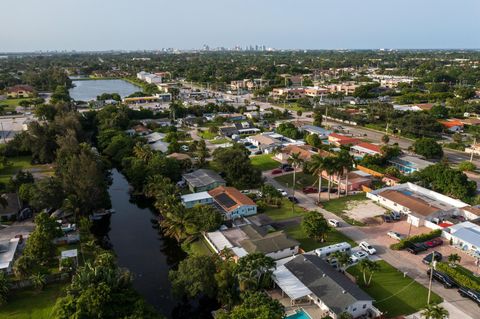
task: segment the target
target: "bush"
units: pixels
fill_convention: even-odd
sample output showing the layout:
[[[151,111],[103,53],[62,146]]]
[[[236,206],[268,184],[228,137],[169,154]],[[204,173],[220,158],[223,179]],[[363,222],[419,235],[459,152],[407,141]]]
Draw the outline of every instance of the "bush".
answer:
[[[442,231],[438,229],[439,230],[434,230],[429,233],[416,235],[415,236],[411,236],[403,239],[397,243],[391,245],[390,248],[393,250],[401,250],[407,248],[409,243],[418,243],[430,240],[431,239],[441,236]]]
[[[461,286],[478,291],[480,291],[480,280],[475,280],[462,272],[467,271],[462,266],[451,267],[448,263],[442,262],[436,263],[436,269],[446,274],[452,278],[455,282]]]
[[[464,162],[459,163],[458,168],[461,171],[474,171],[476,170],[476,166],[471,162],[467,161],[462,161]]]

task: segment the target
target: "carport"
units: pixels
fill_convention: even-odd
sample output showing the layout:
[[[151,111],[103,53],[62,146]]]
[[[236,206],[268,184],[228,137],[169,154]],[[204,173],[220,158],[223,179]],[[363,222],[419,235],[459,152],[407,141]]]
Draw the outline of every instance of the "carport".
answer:
[[[274,270],[273,277],[275,283],[282,291],[282,298],[286,294],[291,300],[291,304],[294,305],[296,300],[298,300],[307,297],[312,294],[311,290],[308,288],[294,275],[283,265]]]

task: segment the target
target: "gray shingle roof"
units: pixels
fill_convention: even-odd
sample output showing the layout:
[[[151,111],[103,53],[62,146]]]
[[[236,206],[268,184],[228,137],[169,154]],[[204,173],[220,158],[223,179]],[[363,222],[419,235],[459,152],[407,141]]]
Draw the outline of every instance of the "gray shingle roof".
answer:
[[[249,237],[239,243],[248,253],[261,252],[267,254],[298,246],[299,242],[295,240],[290,238],[282,231],[278,231],[270,233],[268,233],[264,228],[253,225],[247,225],[241,227],[242,231]]]
[[[225,180],[217,173],[211,170],[205,169],[199,169],[191,173],[184,174],[183,177],[187,182],[188,183],[194,187],[198,187],[207,186],[211,184],[216,182],[221,183],[225,183]]]
[[[374,301],[371,297],[343,274],[334,269],[333,267],[316,255],[300,255],[285,264],[285,267],[293,274],[321,300],[333,311],[337,314],[342,313],[346,307],[358,301]]]

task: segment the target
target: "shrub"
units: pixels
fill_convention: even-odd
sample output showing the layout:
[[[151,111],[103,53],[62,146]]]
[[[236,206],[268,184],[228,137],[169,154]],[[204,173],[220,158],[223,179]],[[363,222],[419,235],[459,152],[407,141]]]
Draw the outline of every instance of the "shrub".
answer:
[[[429,233],[416,235],[408,237],[403,239],[397,243],[391,245],[390,248],[393,250],[401,250],[407,248],[409,243],[418,243],[426,241],[440,236],[442,232],[441,230],[434,230]]]
[[[455,267],[451,267],[448,263],[442,262],[436,263],[436,269],[446,274],[452,278],[456,282],[461,286],[478,291],[480,291],[480,280],[476,280],[470,277],[463,272],[469,271],[464,268],[460,266]]]

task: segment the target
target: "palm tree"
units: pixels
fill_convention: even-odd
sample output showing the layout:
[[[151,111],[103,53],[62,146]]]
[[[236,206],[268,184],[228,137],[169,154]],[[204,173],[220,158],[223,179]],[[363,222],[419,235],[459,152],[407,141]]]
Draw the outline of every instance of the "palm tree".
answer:
[[[350,171],[352,171],[354,163],[355,163],[354,158],[352,155],[350,155],[348,151],[341,151],[339,156],[342,167],[346,177],[345,178],[345,195],[348,196],[348,175]]]
[[[35,288],[39,291],[43,290],[46,284],[46,277],[44,274],[40,273],[38,273],[31,275],[30,278],[29,278]]]
[[[359,265],[360,270],[362,271],[364,283],[367,286],[369,286],[373,277],[374,272],[379,271],[380,267],[377,263],[372,261],[367,258],[360,260]],[[369,278],[367,282],[367,279],[367,273],[369,273]]]
[[[272,273],[276,266],[275,261],[270,257],[266,256],[262,253],[253,253],[241,258],[240,258],[237,264],[236,273],[239,279],[241,289],[251,287],[256,289],[261,288],[262,284],[271,277]]]
[[[310,170],[316,175],[318,176],[318,203],[320,203],[321,199],[322,178],[322,172],[324,171],[325,167],[325,163],[324,158],[317,154],[316,154],[311,157],[311,161],[309,163]]]
[[[138,158],[145,162],[147,162],[152,158],[153,154],[153,152],[151,148],[147,145],[143,145],[139,143],[138,143],[134,146],[133,150],[133,154]]]
[[[289,158],[288,161],[289,164],[292,165],[293,169],[293,178],[292,189],[293,191],[292,196],[295,197],[296,177],[296,171],[301,165],[304,161],[303,160],[300,156],[300,153],[292,153]],[[292,210],[293,212],[295,202],[292,199]]]
[[[328,177],[328,187],[327,185],[328,193],[328,200],[330,200],[330,192],[332,179],[332,175],[337,171],[337,166],[336,159],[333,157],[326,157],[324,160],[324,169],[327,173]]]
[[[439,305],[427,305],[425,309],[421,312],[421,316],[425,318],[426,319],[444,319],[448,318],[449,314],[449,313],[446,309]]]
[[[448,256],[448,260],[451,266],[454,267],[455,267],[455,265],[461,261],[461,257],[458,254],[454,253],[455,254],[451,254]]]
[[[344,252],[337,252],[333,253],[329,256],[333,259],[336,259],[338,264],[339,265],[342,272],[345,272],[346,267],[351,263],[351,260],[350,255]]]

